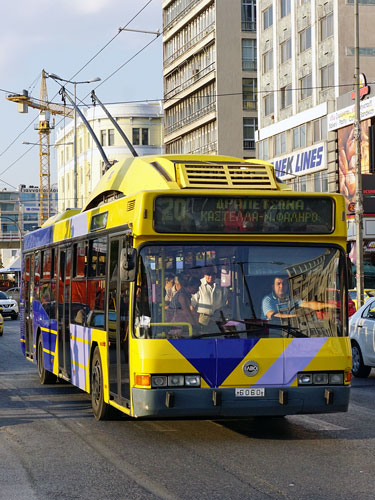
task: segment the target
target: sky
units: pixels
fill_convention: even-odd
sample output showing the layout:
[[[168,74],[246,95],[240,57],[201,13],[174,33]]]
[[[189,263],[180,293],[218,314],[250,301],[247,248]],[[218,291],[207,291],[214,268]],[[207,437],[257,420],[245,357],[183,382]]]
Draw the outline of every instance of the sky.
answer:
[[[126,26],[131,29],[155,32],[162,29],[161,0],[17,0],[17,8],[10,2],[3,2],[0,23],[0,113],[2,124],[0,138],[0,189],[15,190],[21,184],[40,186],[39,173],[40,167],[38,146],[23,145],[23,141],[38,144],[39,136],[33,125],[38,124],[39,116],[38,110],[30,108],[28,114],[17,113],[17,104],[5,99],[9,94],[20,93],[25,89],[36,99],[40,99],[41,72],[53,73],[67,80],[84,81],[100,76],[101,82],[77,85],[77,98],[91,105],[90,92],[94,89],[102,103],[156,100],[163,98],[162,66],[162,38],[151,34],[123,31],[119,33],[119,28]],[[53,102],[62,103],[58,91],[60,87],[52,79],[47,79],[48,99]],[[51,148],[50,166],[51,170],[51,183],[57,183],[57,164],[55,148]],[[54,143],[55,133],[51,132],[50,144]],[[67,83],[67,90],[73,92],[73,86]],[[56,116],[56,124],[63,118]]]

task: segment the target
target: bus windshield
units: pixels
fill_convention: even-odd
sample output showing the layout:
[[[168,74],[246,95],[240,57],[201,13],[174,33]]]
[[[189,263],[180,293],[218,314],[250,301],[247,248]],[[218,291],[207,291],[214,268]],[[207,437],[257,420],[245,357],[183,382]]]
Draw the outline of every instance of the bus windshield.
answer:
[[[269,244],[220,244],[216,242],[209,244],[196,243],[150,246],[144,246],[140,251],[139,265],[136,285],[134,315],[134,331],[137,338],[184,338],[189,339],[222,338],[312,337],[321,336],[330,337],[346,335],[346,324],[345,287],[343,259],[337,247]]]

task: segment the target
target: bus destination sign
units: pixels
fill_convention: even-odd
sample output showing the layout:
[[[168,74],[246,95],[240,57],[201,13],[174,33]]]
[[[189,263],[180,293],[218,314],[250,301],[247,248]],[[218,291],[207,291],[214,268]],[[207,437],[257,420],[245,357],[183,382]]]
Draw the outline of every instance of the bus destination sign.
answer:
[[[154,228],[157,233],[191,233],[234,234],[238,233],[269,234],[330,234],[334,229],[334,200],[328,197],[292,197],[288,196],[262,197],[200,196],[160,196],[155,199],[154,216]]]

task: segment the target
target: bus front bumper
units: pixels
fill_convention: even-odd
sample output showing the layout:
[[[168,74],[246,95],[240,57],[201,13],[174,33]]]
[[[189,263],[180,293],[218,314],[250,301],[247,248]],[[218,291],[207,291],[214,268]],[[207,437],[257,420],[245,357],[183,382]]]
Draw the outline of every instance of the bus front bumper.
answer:
[[[265,388],[265,395],[261,397],[236,397],[234,388],[213,389],[199,388],[142,389],[132,388],[133,417],[206,417],[210,418],[229,417],[278,416],[301,414],[344,412],[348,410],[350,386],[310,386],[308,387],[279,387]]]

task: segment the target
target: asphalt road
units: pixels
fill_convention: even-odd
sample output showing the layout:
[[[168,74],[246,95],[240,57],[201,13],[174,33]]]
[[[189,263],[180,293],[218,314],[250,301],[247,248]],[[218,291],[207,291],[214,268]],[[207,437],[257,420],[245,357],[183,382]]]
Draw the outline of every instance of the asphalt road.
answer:
[[[109,422],[95,422],[88,395],[67,384],[40,386],[37,376],[36,367],[23,358],[19,345],[19,321],[5,320],[4,336],[0,338],[0,500],[123,500],[196,500],[277,500],[354,500],[374,500],[375,493],[375,369],[368,379],[354,381],[349,413],[332,415],[296,416],[279,419],[252,419],[244,421],[180,420],[166,421],[137,421],[121,416]]]

